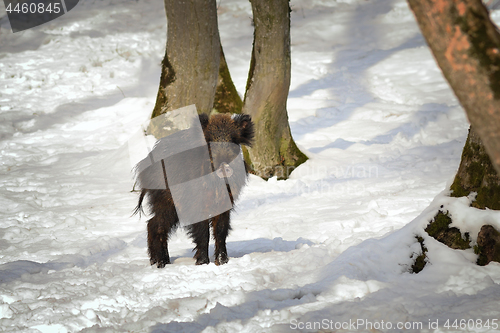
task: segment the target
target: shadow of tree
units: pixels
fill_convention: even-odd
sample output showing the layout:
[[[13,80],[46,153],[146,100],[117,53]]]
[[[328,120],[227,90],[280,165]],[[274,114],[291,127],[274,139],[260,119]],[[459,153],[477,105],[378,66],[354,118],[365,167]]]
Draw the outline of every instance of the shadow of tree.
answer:
[[[409,121],[391,130],[384,134],[379,135],[368,141],[359,141],[357,142],[345,140],[341,138],[323,147],[315,147],[308,150],[314,153],[319,153],[327,149],[336,148],[344,150],[357,143],[369,146],[376,144],[390,144],[397,134],[402,133],[409,138],[411,138],[417,134],[431,122],[436,120],[439,116],[448,114],[453,108],[444,104],[429,103],[421,106],[419,111],[413,113]]]
[[[296,249],[298,246],[307,245],[311,246],[315,243],[301,237],[294,241],[283,240],[280,236],[274,239],[260,238],[250,240],[227,242],[227,247],[229,258],[240,258],[248,254],[257,253],[280,252],[289,252]],[[191,258],[194,254],[194,249],[192,250],[186,250],[180,255],[175,255],[171,256],[171,261],[174,265],[181,262],[188,262],[191,264]],[[137,246],[146,246],[145,233],[132,242]],[[209,244],[209,252],[210,258],[213,263],[214,244]],[[179,260],[177,263],[174,261]]]
[[[346,21],[344,26],[350,37],[360,41],[344,45],[340,44],[333,47],[334,55],[332,62],[327,65],[327,73],[320,78],[309,80],[290,91],[289,98],[303,98],[311,95],[318,90],[327,90],[331,100],[337,100],[341,105],[335,108],[329,107],[318,109],[318,112],[330,113],[329,117],[321,117],[311,116],[303,118],[291,124],[294,129],[294,136],[298,141],[306,134],[311,132],[310,128],[318,129],[330,127],[350,118],[354,111],[370,102],[374,102],[374,97],[366,84],[367,80],[367,71],[372,67],[400,51],[425,45],[425,41],[419,32],[408,38],[398,45],[387,48],[377,48],[377,41],[386,38],[383,31],[379,30],[375,21],[378,16],[385,14],[392,10],[394,1],[369,1],[358,7],[350,19]],[[363,43],[373,45],[366,48]],[[337,145],[344,146],[341,141]],[[369,25],[365,22],[374,22]]]
[[[109,258],[122,251],[129,245],[120,239],[114,239],[109,241],[109,248],[88,255],[74,254],[61,256],[60,258],[44,263],[40,263],[27,260],[21,260],[10,262],[0,265],[0,284],[8,283],[21,278],[26,274],[30,274],[46,273],[50,270],[58,271],[74,267],[84,268],[94,264],[101,264],[107,261]]]

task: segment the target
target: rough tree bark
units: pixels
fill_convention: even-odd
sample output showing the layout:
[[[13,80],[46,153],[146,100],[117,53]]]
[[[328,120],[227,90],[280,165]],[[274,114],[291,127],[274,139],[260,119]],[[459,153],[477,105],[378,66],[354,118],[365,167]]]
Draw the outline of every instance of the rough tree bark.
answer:
[[[489,18],[488,12],[481,0],[456,0],[452,1],[438,0],[407,0],[414,13],[421,30],[439,66],[467,114],[472,127],[477,131],[496,170],[500,174],[500,35],[496,27]]]
[[[294,168],[307,160],[306,156],[298,149],[292,137],[289,126],[286,105],[289,89],[291,73],[290,44],[290,9],[288,0],[251,0],[255,30],[251,62],[244,101],[243,112],[251,115],[255,124],[256,138],[246,157],[252,172],[265,179],[276,176],[280,179],[286,179]]]
[[[190,0],[184,1],[164,0],[168,26],[166,51],[162,66],[162,70],[159,89],[155,106],[152,114],[152,118],[171,110],[195,104],[199,113],[210,113],[214,104],[214,97],[218,79],[220,55],[220,40],[218,30],[216,0]]]
[[[220,60],[218,81],[216,89],[213,108],[220,113],[241,113],[242,111],[243,103],[238,93],[230,75],[229,69],[226,62],[224,52],[221,44],[220,53]]]
[[[452,191],[451,196],[456,197],[468,196],[471,192],[477,192],[476,199],[471,205],[477,208],[482,209],[488,208],[495,210],[500,210],[500,177],[496,172],[487,153],[483,144],[475,130],[471,126],[466,143],[464,147],[460,165],[451,188]]]

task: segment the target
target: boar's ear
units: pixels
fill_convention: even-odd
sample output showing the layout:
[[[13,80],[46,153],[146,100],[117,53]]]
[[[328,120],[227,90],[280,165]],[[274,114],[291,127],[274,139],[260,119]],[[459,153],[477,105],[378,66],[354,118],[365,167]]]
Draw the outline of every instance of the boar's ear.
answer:
[[[234,114],[232,117],[235,124],[239,129],[240,131],[239,143],[244,145],[251,146],[252,141],[254,136],[254,125],[251,119],[250,115],[244,114]]]
[[[205,113],[203,113],[199,115],[200,125],[201,123],[202,130],[205,130],[207,126],[209,121],[209,116]]]

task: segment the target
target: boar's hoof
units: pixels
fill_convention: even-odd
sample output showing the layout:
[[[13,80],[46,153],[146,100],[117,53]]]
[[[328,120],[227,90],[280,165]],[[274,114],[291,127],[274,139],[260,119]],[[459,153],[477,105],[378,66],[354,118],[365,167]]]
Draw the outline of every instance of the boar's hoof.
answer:
[[[201,258],[197,259],[196,264],[197,265],[209,264],[210,262],[209,258],[207,257],[203,258]]]
[[[168,264],[170,264],[170,260],[169,259],[165,260],[158,260],[158,261],[151,259],[153,260],[150,260],[151,265],[157,264],[157,268],[163,268]]]
[[[229,261],[229,259],[226,254],[223,254],[221,255],[217,258],[215,260],[215,264],[218,266],[225,264]]]

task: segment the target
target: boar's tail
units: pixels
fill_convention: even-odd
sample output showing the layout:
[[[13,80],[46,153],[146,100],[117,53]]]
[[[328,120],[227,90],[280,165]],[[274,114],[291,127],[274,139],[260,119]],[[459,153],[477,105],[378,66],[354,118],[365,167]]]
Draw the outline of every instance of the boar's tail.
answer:
[[[144,198],[147,192],[147,190],[146,189],[142,189],[139,199],[138,205],[135,208],[132,215],[133,215],[139,214],[139,218],[144,213],[142,205]]]

